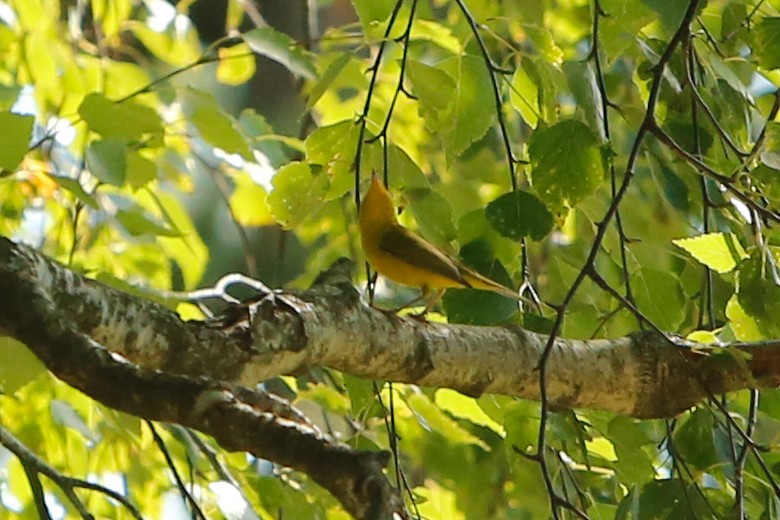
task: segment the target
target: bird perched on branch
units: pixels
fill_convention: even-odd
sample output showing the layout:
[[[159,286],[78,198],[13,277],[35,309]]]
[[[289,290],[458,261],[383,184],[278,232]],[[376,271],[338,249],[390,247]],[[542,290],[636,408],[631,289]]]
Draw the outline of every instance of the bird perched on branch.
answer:
[[[375,173],[360,209],[359,221],[363,249],[369,263],[378,273],[400,284],[419,288],[422,293],[419,299],[426,302],[426,311],[430,310],[448,288],[470,288],[492,291],[509,298],[521,300],[536,305],[521,295],[484,276],[445,253],[412,231],[400,225],[389,193]]]

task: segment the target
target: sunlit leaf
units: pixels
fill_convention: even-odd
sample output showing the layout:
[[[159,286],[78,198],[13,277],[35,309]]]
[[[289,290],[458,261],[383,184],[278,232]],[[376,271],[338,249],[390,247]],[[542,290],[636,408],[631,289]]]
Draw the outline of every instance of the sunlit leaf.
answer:
[[[324,200],[327,187],[325,176],[320,173],[314,173],[307,163],[293,162],[279,170],[273,179],[273,191],[267,196],[268,203],[274,216],[279,223],[286,227],[293,227],[311,215]]]
[[[740,304],[736,294],[727,303],[725,312],[726,316],[729,320],[729,324],[736,338],[741,341],[759,341],[766,338],[759,328],[755,320],[749,315],[745,311]]]
[[[41,375],[46,372],[46,367],[25,345],[10,337],[0,336],[0,393],[12,394]]]
[[[674,244],[686,251],[703,264],[711,269],[720,273],[729,272],[735,268],[739,262],[748,257],[734,233],[711,233],[697,236],[692,238],[673,240]]]
[[[299,391],[298,398],[300,399],[313,401],[321,406],[326,410],[335,413],[348,413],[350,406],[349,397],[330,386],[323,384],[309,384],[306,389]]]
[[[99,22],[103,33],[107,37],[111,38],[119,33],[124,23],[129,17],[133,7],[130,0],[92,0],[91,4],[93,16],[96,22]]]
[[[396,2],[393,0],[350,0],[363,26],[365,32],[371,35],[379,36],[379,25],[386,20],[390,15]]]
[[[168,193],[157,193],[160,205],[164,207],[168,219],[181,235],[169,237],[161,236],[157,238],[166,255],[175,261],[181,271],[185,287],[189,289],[194,289],[200,281],[205,271],[209,258],[209,250],[197,230],[188,211],[178,198]]]
[[[236,187],[230,197],[229,201],[232,213],[238,223],[244,226],[262,226],[272,224],[274,221],[268,204],[266,199],[267,195],[265,189],[253,181],[247,176],[240,176],[236,178]]]
[[[162,134],[162,123],[158,114],[150,108],[128,101],[121,103],[117,103],[98,93],[91,93],[85,97],[79,108],[79,114],[87,123],[91,130],[106,137],[113,137],[131,140],[138,139],[147,134]]]
[[[504,428],[498,423],[489,417],[477,403],[475,399],[464,395],[453,390],[443,388],[436,391],[434,401],[441,408],[454,416],[488,427],[500,435],[504,435]]]
[[[309,94],[307,101],[307,109],[310,109],[314,106],[353,57],[350,53],[341,53],[335,60],[333,60],[313,87]]]
[[[481,440],[460,426],[425,396],[420,394],[414,394],[407,397],[406,401],[419,420],[424,422],[424,428],[433,430],[444,437],[449,442],[455,444],[473,444],[487,450],[490,448]]]
[[[411,40],[424,40],[429,41],[454,54],[459,54],[463,52],[463,46],[460,40],[455,36],[450,28],[444,25],[430,20],[420,19],[416,19],[413,24],[410,36]]]
[[[780,275],[777,271],[778,260],[780,255],[773,247],[770,251],[774,258],[767,258],[761,250],[755,249],[750,253],[750,258],[742,262],[739,269],[739,285],[737,294],[739,304],[746,314],[753,318],[761,331],[767,337],[776,337],[780,335],[780,324],[777,319],[780,314]]]
[[[199,58],[201,49],[197,33],[194,29],[189,18],[180,14],[176,14],[171,23],[163,32],[153,29],[141,22],[131,21],[126,25],[151,53],[163,62],[176,66],[184,66],[194,62]]]
[[[510,101],[513,107],[522,115],[525,122],[534,129],[537,125],[540,112],[538,87],[524,67],[521,66],[516,69],[511,81]],[[529,58],[523,57],[523,63],[527,63]]]
[[[216,74],[217,79],[222,83],[229,85],[239,85],[248,81],[255,74],[255,59],[251,52],[251,50],[247,44],[243,43],[229,47],[221,47],[218,49],[219,63],[217,67]]]
[[[252,160],[253,156],[246,138],[238,129],[235,120],[220,107],[212,96],[198,91],[190,90],[187,94],[187,103],[185,109],[189,116],[189,120],[197,129],[202,139],[212,146],[219,148],[230,154],[238,154],[248,160]]]

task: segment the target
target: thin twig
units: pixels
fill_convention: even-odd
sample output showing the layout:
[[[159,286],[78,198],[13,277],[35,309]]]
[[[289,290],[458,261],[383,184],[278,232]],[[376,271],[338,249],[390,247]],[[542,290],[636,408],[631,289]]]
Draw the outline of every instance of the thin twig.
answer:
[[[75,492],[75,489],[86,489],[98,492],[122,504],[132,516],[138,520],[143,520],[142,516],[135,506],[124,496],[117,492],[101,485],[83,480],[65,476],[49,465],[42,459],[28,448],[10,432],[0,425],[0,443],[20,460],[29,478],[31,472],[44,475],[53,481],[63,492],[79,512],[83,518],[93,518]],[[32,486],[37,485],[32,482],[38,478],[34,478],[31,482]]]
[[[462,0],[455,0],[461,11],[468,22],[484,60],[489,77],[498,121],[501,131],[502,138],[506,153],[512,190],[517,190],[517,179],[514,171],[515,166],[518,162],[511,147],[509,136],[503,113],[503,104],[502,99],[495,76],[496,73],[503,73],[504,71],[494,64],[489,54],[476,21],[467,7]]]
[[[152,434],[155,443],[162,454],[168,466],[171,471],[178,489],[185,502],[189,504],[193,517],[203,520],[207,520],[201,509],[181,478],[173,460],[163,440],[158,433],[152,421],[146,420],[144,421],[149,428]]]

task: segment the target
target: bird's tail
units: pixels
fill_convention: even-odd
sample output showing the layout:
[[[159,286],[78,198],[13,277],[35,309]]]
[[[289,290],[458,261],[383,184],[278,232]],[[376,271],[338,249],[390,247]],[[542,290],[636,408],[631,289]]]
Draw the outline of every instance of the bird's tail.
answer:
[[[519,293],[508,288],[491,279],[486,277],[474,270],[469,268],[461,270],[464,278],[469,284],[473,288],[492,291],[506,297],[522,301],[530,305],[538,306],[538,303],[527,298]]]

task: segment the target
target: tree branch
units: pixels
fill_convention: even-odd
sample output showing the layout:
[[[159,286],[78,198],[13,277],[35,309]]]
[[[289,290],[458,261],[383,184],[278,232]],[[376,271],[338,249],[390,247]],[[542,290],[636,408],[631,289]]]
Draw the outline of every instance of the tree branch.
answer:
[[[203,431],[205,414],[229,415],[232,420],[268,423],[269,433],[284,435],[293,424],[302,444],[324,442],[324,436],[285,401],[244,388],[276,375],[300,373],[319,364],[361,377],[456,389],[471,396],[487,392],[539,400],[537,361],[548,337],[516,327],[483,327],[429,323],[393,315],[364,305],[349,279],[350,262],[340,261],[320,276],[310,290],[296,294],[275,292],[247,307],[247,320],[227,330],[212,329],[201,322],[181,322],[175,313],[161,305],[133,297],[86,278],[22,245],[0,238],[0,289],[5,297],[0,304],[0,331],[26,343],[58,376],[106,404],[144,417],[192,426]],[[556,409],[593,408],[636,417],[670,417],[697,403],[711,394],[780,384],[780,341],[735,344],[725,348],[681,342],[674,345],[658,332],[639,332],[623,338],[592,340],[556,339],[549,363],[550,404]],[[269,452],[282,464],[299,467],[294,455],[277,448]],[[284,424],[253,416],[245,406],[284,419]],[[157,399],[137,405],[151,395]],[[248,436],[240,444],[254,443]]]
[[[156,303],[140,300],[87,279],[31,250],[0,237],[0,332],[24,342],[57,377],[107,406],[150,420],[172,422],[197,429],[214,437],[225,449],[246,452],[304,472],[334,495],[355,518],[390,518],[394,512],[405,515],[400,497],[381,471],[389,460],[389,453],[354,450],[331,440],[285,402],[269,394],[229,384],[231,372],[237,374],[235,359],[248,357],[238,349],[238,341],[229,334],[205,327],[203,323],[181,322],[173,312]],[[218,363],[218,357],[234,357],[231,363]]]

